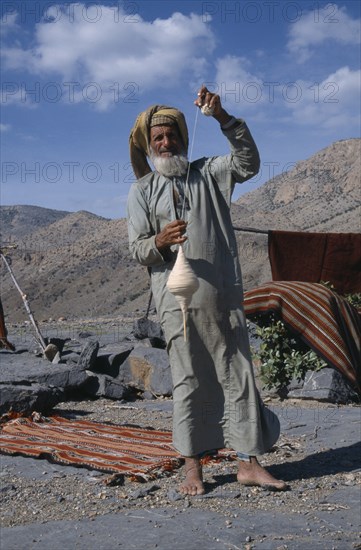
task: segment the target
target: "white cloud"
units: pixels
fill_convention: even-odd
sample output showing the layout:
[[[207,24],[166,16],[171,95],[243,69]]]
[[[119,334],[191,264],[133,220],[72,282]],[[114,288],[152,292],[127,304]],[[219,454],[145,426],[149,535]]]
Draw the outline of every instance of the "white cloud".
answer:
[[[290,27],[289,38],[287,46],[290,53],[294,55],[298,62],[302,63],[311,57],[316,47],[327,41],[334,41],[340,44],[360,44],[360,20],[354,19],[348,15],[345,8],[330,3],[321,8],[307,13]]]
[[[14,105],[33,109],[38,107],[40,102],[40,96],[41,92],[40,83],[36,83],[28,86],[24,83],[19,83],[13,80],[3,80],[1,87],[0,100],[0,105],[3,107]],[[33,93],[31,92],[31,88],[33,89]]]
[[[246,58],[231,55],[227,55],[222,58],[217,59],[215,64],[216,68],[216,76],[213,85],[213,89],[209,86],[212,91],[216,91],[220,96],[223,104],[227,109],[227,102],[232,103],[232,109],[238,111],[264,102],[263,84],[260,78],[248,71],[249,62]]]
[[[11,129],[11,125],[9,124],[0,123],[0,132],[6,132],[10,130]]]
[[[359,100],[360,96],[361,70],[352,70],[346,66],[339,69],[334,73],[329,75],[323,82],[319,83],[300,81],[296,83],[300,92],[297,101],[290,101],[286,102],[287,107],[291,110],[293,122],[302,125],[307,125],[316,127],[325,130],[344,130],[349,128],[351,136],[360,126],[360,111]]]
[[[298,79],[290,82],[274,81],[266,77],[262,79],[248,70],[249,62],[245,58],[228,55],[216,61],[216,75],[215,82],[205,83],[210,87],[213,83],[213,90],[220,94],[223,105],[227,109],[228,102],[230,112],[241,114],[246,112],[251,113],[253,122],[257,121],[264,124],[277,118],[277,122],[318,129],[326,132],[338,130],[343,131],[349,130],[351,135],[360,128],[360,107],[359,100],[361,93],[361,70],[351,70],[348,66],[342,67],[319,82]]]
[[[139,93],[157,87],[161,83],[163,87],[173,86],[184,77],[201,80],[207,63],[206,59],[215,47],[215,39],[208,25],[203,22],[201,16],[192,14],[187,16],[177,12],[167,19],[156,19],[152,22],[145,21],[138,15],[133,20],[119,7],[94,6],[86,8],[83,4],[71,4],[64,6],[53,6],[54,18],[50,18],[52,11],[48,10],[47,19],[37,24],[34,45],[31,49],[25,49],[18,46],[3,49],[4,66],[11,69],[24,69],[43,78],[54,78],[58,74],[66,82],[77,83],[73,88],[74,101],[83,101],[84,85],[95,83],[92,92],[96,95],[96,85],[102,94],[98,102],[98,107],[105,108],[113,101],[116,94],[120,91],[124,99],[127,91],[123,88],[129,83],[134,83]]]
[[[20,29],[20,27],[17,23],[16,21],[18,18],[18,12],[14,11],[5,15],[5,13],[3,16],[0,20],[0,35],[1,37],[5,37],[10,33]]]

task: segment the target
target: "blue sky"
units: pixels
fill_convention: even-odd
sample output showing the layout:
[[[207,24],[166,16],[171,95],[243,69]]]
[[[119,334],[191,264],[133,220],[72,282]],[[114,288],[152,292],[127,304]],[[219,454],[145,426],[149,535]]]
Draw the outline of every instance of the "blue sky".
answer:
[[[192,136],[195,119],[194,99],[202,81],[219,94],[227,112],[246,119],[259,148],[262,161],[260,175],[237,188],[234,198],[257,187],[274,175],[285,171],[337,140],[360,136],[360,4],[356,1],[315,2],[310,0],[197,1],[73,2],[59,3],[26,0],[1,2],[2,31],[1,138],[1,205],[30,204],[67,211],[86,210],[108,218],[124,217],[127,194],[133,178],[128,155],[128,136],[137,114],[153,103],[173,105],[184,111]],[[198,116],[192,158],[227,153],[228,146],[214,119]]]

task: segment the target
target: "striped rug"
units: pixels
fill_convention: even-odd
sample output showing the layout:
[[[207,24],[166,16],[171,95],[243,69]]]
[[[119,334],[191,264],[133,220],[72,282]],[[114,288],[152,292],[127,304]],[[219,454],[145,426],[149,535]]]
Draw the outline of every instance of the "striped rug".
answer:
[[[31,417],[3,418],[0,430],[0,453],[47,459],[52,462],[98,470],[115,474],[123,474],[129,476],[134,480],[150,479],[158,477],[181,466],[183,462],[179,453],[175,451],[172,445],[172,432],[127,425],[104,424],[85,420],[70,420],[61,416],[44,417],[38,413],[33,413]],[[219,450],[216,458],[223,459],[232,458],[234,451]]]
[[[267,316],[273,312],[279,318],[312,349],[326,361],[330,367],[337,369],[347,378],[357,392],[361,394],[361,322],[357,310],[353,307],[343,298],[323,285],[316,283],[282,281],[265,284],[245,293],[244,306],[246,316],[256,323],[259,316]]]

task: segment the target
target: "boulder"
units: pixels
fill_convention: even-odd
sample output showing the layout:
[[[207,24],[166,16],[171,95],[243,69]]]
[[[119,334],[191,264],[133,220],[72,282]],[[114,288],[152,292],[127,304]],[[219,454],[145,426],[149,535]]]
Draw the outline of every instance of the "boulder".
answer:
[[[96,340],[88,340],[82,349],[78,362],[78,368],[81,370],[91,370],[96,360],[99,348],[99,342]]]
[[[144,347],[135,347],[126,360],[121,366],[118,377],[122,383],[138,389],[142,391],[148,391],[155,395],[161,395],[168,396],[172,395],[172,383],[171,372],[168,355],[166,351],[160,349]]]
[[[359,399],[356,393],[350,386],[343,375],[340,372],[330,368],[324,368],[318,371],[307,371],[302,387],[298,382],[298,387],[290,387],[288,393],[288,397],[321,400],[342,404]]]
[[[87,379],[88,375],[85,369],[86,365],[93,360],[96,345],[92,344],[91,346],[85,346],[85,352],[81,354],[77,363],[72,362],[66,363],[50,363],[47,359],[26,353],[1,354],[0,385],[0,409],[3,413],[10,409],[20,412],[27,412],[35,410],[39,412],[48,411],[68,394],[80,389]]]
[[[135,338],[142,340],[148,338],[151,342],[153,347],[162,349],[166,349],[166,344],[163,331],[160,324],[151,320],[145,317],[133,321],[133,334]]]
[[[92,364],[88,369],[93,372],[102,374],[106,374],[113,377],[117,377],[121,366],[125,361],[135,346],[129,344],[129,345],[118,346],[117,351],[105,354],[101,354],[97,356],[95,360]]]
[[[25,385],[0,385],[0,414],[3,414],[11,410],[20,413],[28,414],[34,411],[45,413],[51,410],[53,407],[64,399],[64,392],[59,388],[37,384]]]
[[[112,399],[125,399],[129,393],[129,389],[121,381],[106,374],[96,374],[88,370],[88,378],[86,382],[82,387],[82,391],[88,395],[94,397],[104,397]]]

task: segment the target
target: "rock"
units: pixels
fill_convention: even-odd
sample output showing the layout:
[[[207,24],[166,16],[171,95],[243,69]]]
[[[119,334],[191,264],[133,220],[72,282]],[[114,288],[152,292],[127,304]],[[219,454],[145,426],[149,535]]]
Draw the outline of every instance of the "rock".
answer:
[[[98,374],[89,371],[86,373],[90,376],[82,387],[82,391],[91,396],[104,397],[112,399],[124,399],[129,392],[128,388],[119,380],[108,375]]]
[[[79,360],[80,354],[76,352],[70,351],[66,352],[62,355],[62,361],[64,361],[68,364],[73,365],[77,365]]]
[[[64,338],[50,337],[46,343],[48,344],[52,344],[56,346],[60,353],[62,353],[64,346],[66,342],[70,341],[70,337]]]
[[[174,488],[170,488],[168,491],[167,496],[168,501],[173,502],[177,501],[182,500],[184,499],[184,495],[183,495],[178,491]]]
[[[149,391],[144,391],[142,395],[142,398],[145,400],[152,400],[156,399],[156,396],[152,393]]]
[[[125,361],[135,346],[129,345],[119,346],[119,351],[115,353],[99,355],[94,361],[93,364],[86,370],[90,370],[96,373],[106,374],[110,376],[117,377],[121,366]]]
[[[330,368],[325,368],[319,371],[307,371],[303,385],[303,387],[298,389],[292,389],[288,393],[288,397],[322,400],[328,401],[334,403],[346,403],[352,401],[357,400],[357,395],[349,385],[340,372]]]
[[[136,490],[131,493],[130,492],[129,498],[132,499],[142,498],[146,496],[155,491],[160,489],[160,486],[154,484],[149,487],[144,487]]]
[[[160,323],[153,322],[153,321],[147,318],[143,317],[134,321],[133,326],[133,333],[134,337],[141,340],[147,338],[149,338],[152,343],[153,347],[162,348],[164,349],[166,346],[164,335]]]
[[[85,345],[82,350],[78,362],[78,368],[81,370],[91,370],[94,365],[96,360],[99,347],[99,342],[95,340],[89,340]]]
[[[61,362],[61,358],[59,350],[55,355],[52,361],[52,364],[57,364]]]
[[[20,356],[16,354],[6,356],[6,360],[1,359],[0,381],[2,386],[7,385],[15,385],[29,386],[39,384],[42,386],[50,386],[60,388],[65,391],[71,391],[81,387],[86,380],[88,376],[85,371],[76,364],[56,364],[50,363],[45,359],[32,357],[26,353]]]
[[[130,354],[121,367],[118,377],[123,384],[131,386],[143,391],[150,391],[152,394],[169,396],[172,395],[172,380],[168,354],[165,350],[143,347],[136,347]]]
[[[0,414],[4,414],[10,410],[17,412],[28,414],[34,411],[45,413],[50,410],[58,403],[64,399],[64,392],[59,388],[42,385],[34,383],[29,385],[1,385],[0,400]]]
[[[59,351],[56,345],[51,343],[47,345],[43,353],[45,358],[52,362],[55,357],[59,352]]]
[[[135,343],[134,347],[158,347],[152,345],[152,340],[149,338],[145,338],[140,341]]]

